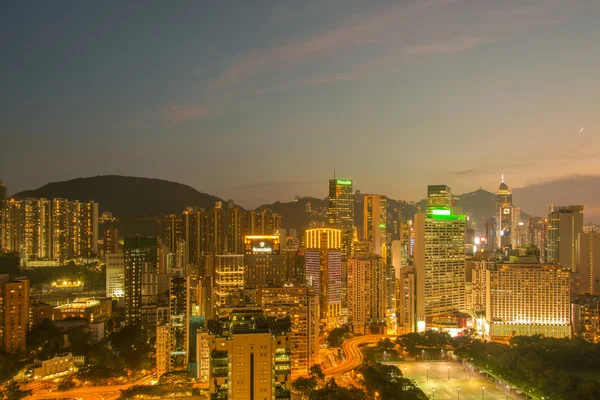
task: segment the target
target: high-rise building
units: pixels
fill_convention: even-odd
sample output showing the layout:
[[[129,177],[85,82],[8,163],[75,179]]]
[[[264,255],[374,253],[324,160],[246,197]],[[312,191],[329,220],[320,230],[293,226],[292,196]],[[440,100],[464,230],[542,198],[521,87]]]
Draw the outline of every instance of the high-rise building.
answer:
[[[506,338],[520,335],[527,336],[539,334],[550,337],[571,337],[571,306],[570,273],[568,269],[561,266],[534,264],[498,264],[486,271],[486,316],[489,327],[489,335],[493,338]]]
[[[104,241],[103,246],[104,250],[104,254],[113,253],[119,253],[119,236],[117,228],[111,226],[104,230]]]
[[[488,269],[494,266],[493,262],[486,260],[474,260],[466,262],[469,264],[467,282],[471,282],[471,305],[467,309],[477,312],[484,312],[486,309],[486,273]]]
[[[305,272],[307,284],[313,287],[315,291],[319,296],[320,316],[321,320],[329,327],[334,327],[338,325],[341,314],[342,274],[342,254],[339,246],[343,244],[342,235],[342,230],[338,229],[322,228],[306,230],[305,235],[306,250],[305,253]]]
[[[576,289],[577,293],[581,294],[600,295],[600,232],[594,231],[587,233],[579,233],[577,243],[577,263],[576,268],[577,274],[577,285]]]
[[[243,291],[245,283],[245,274],[244,255],[217,255],[215,259],[214,284],[214,296],[215,294],[214,303],[216,307],[220,307],[233,304],[231,299]]]
[[[53,258],[63,263],[67,260],[79,257],[91,257],[98,254],[98,204],[93,201],[87,202],[71,201],[59,198],[55,198],[52,202],[52,236]]]
[[[188,330],[190,319],[190,314],[189,277],[184,276],[182,269],[174,273],[170,278],[169,305],[170,313],[170,317],[168,325],[169,331],[168,335],[169,343],[169,350],[168,372],[187,369],[189,353],[188,350],[189,343]]]
[[[583,205],[572,205],[568,206],[552,206],[548,218],[547,253],[546,262],[550,264],[558,264],[567,268],[573,272],[576,272],[576,242],[579,234],[583,232]]]
[[[17,252],[20,254],[22,265],[26,265],[29,260],[48,260],[53,258],[52,249],[51,209],[49,200],[41,198],[39,199],[7,200],[4,204],[4,209],[0,208],[0,214],[4,214],[1,220],[0,233],[3,237],[3,250],[7,252]]]
[[[170,341],[171,343],[169,323],[162,323],[156,326],[156,370],[157,378],[159,378],[164,374],[170,371]]]
[[[352,180],[333,179],[329,181],[329,198],[328,217],[329,227],[342,230],[342,244],[341,249],[344,257],[350,256],[353,238],[354,218],[354,200]]]
[[[233,200],[229,200],[225,218],[226,218],[225,231],[225,252],[231,254],[241,254],[244,252],[243,248],[244,244],[243,240],[244,234],[244,229],[243,224],[245,219],[244,210],[234,204]]]
[[[319,317],[318,309],[319,305],[318,297],[312,288],[304,286],[273,286],[262,288],[258,294],[258,303],[262,308],[266,316],[278,318],[290,317],[291,343],[291,365],[292,377],[307,374],[310,366],[318,363]]]
[[[502,175],[501,183],[497,190],[496,203],[496,224],[497,232],[496,236],[498,248],[503,249],[511,248],[512,244],[513,213],[512,192],[504,182],[504,176]]]
[[[257,288],[271,284],[280,284],[284,282],[285,278],[285,272],[282,267],[282,260],[280,252],[280,237],[276,235],[254,235],[250,236],[244,236],[245,269],[245,288]]]
[[[124,253],[108,253],[105,255],[106,261],[106,298],[119,298],[125,296],[125,268]]]
[[[416,298],[416,283],[414,267],[410,266],[402,270],[396,284],[397,320],[397,324],[401,332],[416,332],[416,306],[415,302]]]
[[[181,217],[174,214],[169,214],[171,215],[166,215],[159,219],[159,236],[163,244],[167,246],[170,253],[175,253],[177,250],[177,242],[183,238],[183,222]]]
[[[208,215],[203,208],[196,209],[194,208],[188,207],[184,212],[182,216],[183,234],[183,239],[187,243],[188,249],[188,259],[190,263],[199,266],[204,255],[209,252],[209,220]]]
[[[223,205],[221,201],[217,201],[211,212],[210,216],[209,237],[209,248],[210,252],[217,254],[223,254],[225,248],[224,239],[224,214]]]
[[[414,218],[415,232],[414,258],[416,285],[416,316],[419,329],[423,328],[430,317],[448,314],[464,309],[465,303],[465,242],[466,220],[465,215],[453,214],[453,204],[451,191],[449,187],[442,185],[428,187],[428,205],[427,214],[416,214]]]
[[[547,225],[547,218],[541,217],[529,217],[528,222],[528,243],[530,246],[534,246],[539,250],[540,254],[540,262],[545,263],[546,261],[547,235],[548,226]]]
[[[291,340],[289,330],[284,326],[286,322],[266,318],[260,309],[236,309],[226,318],[222,318],[218,321],[209,321],[208,331],[200,331],[197,335],[197,356],[200,378],[209,377],[209,391],[214,398],[234,400],[263,399],[291,399]]]
[[[7,188],[4,184],[2,179],[0,179],[0,210],[8,198],[7,193]]]
[[[349,321],[353,328],[354,332],[362,334],[371,332],[371,327],[376,325],[381,326],[385,323],[387,300],[386,291],[387,287],[386,282],[386,265],[385,261],[381,256],[374,254],[352,257],[348,261],[348,303]]]
[[[378,195],[365,195],[363,202],[364,206],[363,239],[371,242],[372,248],[371,253],[379,255],[385,259],[387,255],[386,252],[387,230],[387,200],[386,196]]]
[[[16,280],[9,280],[9,275],[0,275],[0,350],[6,353],[11,353],[19,351],[26,352],[26,335],[29,324],[30,296],[30,282],[28,279]]]
[[[147,330],[148,334],[153,337],[156,332],[158,296],[158,238],[126,237],[124,241],[125,287],[125,301],[126,321],[127,325],[137,325]]]

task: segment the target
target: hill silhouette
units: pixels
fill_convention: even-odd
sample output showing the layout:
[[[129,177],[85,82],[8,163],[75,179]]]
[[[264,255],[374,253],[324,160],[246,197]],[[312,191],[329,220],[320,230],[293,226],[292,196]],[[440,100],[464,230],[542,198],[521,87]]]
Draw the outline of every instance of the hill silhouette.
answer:
[[[37,189],[24,191],[14,194],[13,198],[65,198],[71,200],[88,201],[93,200],[99,203],[99,212],[108,211],[118,218],[154,217],[158,215],[172,213],[180,214],[188,206],[196,206],[211,209],[217,201],[223,201],[219,198],[199,191],[187,185],[158,179],[112,175],[106,175],[86,178],[80,178],[67,181],[49,183]]]

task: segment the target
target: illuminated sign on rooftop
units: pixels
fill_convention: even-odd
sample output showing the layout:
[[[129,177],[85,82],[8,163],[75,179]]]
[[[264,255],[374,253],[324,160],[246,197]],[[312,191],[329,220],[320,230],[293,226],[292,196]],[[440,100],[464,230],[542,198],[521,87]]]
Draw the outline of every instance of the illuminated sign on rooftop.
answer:
[[[352,185],[352,181],[350,180],[338,180],[340,179],[336,180],[336,183],[340,185]]]
[[[433,209],[432,211],[432,215],[447,215],[445,216],[451,215],[451,211],[447,209]]]

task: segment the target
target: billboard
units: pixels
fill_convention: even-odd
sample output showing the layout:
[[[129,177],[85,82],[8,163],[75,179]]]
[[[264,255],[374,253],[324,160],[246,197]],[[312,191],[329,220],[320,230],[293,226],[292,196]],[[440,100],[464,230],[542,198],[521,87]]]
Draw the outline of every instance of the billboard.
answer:
[[[273,235],[254,235],[250,236],[244,236],[245,250],[245,255],[276,255],[280,254],[280,240],[279,236]]]

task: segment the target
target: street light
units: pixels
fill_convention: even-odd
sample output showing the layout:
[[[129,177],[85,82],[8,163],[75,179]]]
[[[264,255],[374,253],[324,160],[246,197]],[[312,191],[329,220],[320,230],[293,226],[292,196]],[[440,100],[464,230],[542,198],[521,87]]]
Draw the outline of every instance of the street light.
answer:
[[[407,367],[405,367],[404,370],[404,375],[406,379],[407,376]]]
[[[483,386],[481,386],[482,396],[482,400],[484,400],[484,391],[485,387]]]
[[[429,380],[428,376],[429,366],[427,366],[425,367],[427,372],[426,377],[427,375],[427,382]]]
[[[435,388],[432,388],[432,399],[435,399]]]
[[[457,387],[457,400],[460,400],[460,387]]]
[[[448,376],[448,382],[450,379],[450,367],[448,364],[447,368]]]

